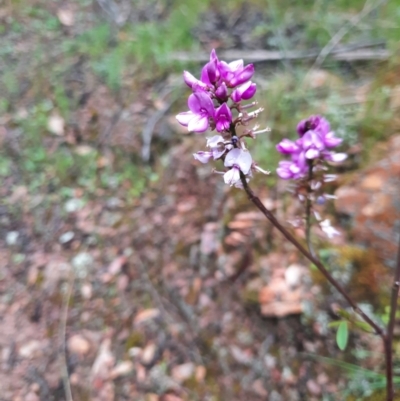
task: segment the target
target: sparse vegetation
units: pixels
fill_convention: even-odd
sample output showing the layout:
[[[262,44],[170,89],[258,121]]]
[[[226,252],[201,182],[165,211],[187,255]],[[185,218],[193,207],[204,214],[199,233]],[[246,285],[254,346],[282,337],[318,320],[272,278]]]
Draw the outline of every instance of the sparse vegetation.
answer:
[[[176,51],[197,52],[214,47],[308,52],[318,52],[367,5],[364,1],[262,1],[200,2],[193,0],[79,1],[10,0],[0,5],[0,177],[2,181],[0,212],[1,301],[7,332],[1,346],[11,365],[0,372],[0,383],[10,383],[10,394],[24,398],[38,382],[40,396],[63,400],[62,374],[55,380],[46,374],[61,370],[54,363],[61,348],[58,343],[62,304],[70,305],[66,333],[67,363],[74,393],[95,400],[88,382],[100,344],[116,358],[112,367],[122,365],[128,373],[116,373],[111,385],[116,399],[155,400],[163,393],[182,399],[294,399],[296,391],[316,401],[325,390],[324,401],[373,397],[373,391],[382,389],[383,376],[372,368],[380,366],[379,358],[356,358],[348,352],[340,354],[324,333],[329,332],[326,316],[317,322],[319,296],[314,294],[312,312],[305,318],[261,318],[259,292],[281,267],[301,261],[289,250],[279,254],[280,242],[245,209],[243,194],[238,193],[229,205],[222,207],[222,192],[207,170],[192,170],[190,142],[175,133],[173,117],[180,104],[173,79],[188,65],[200,69],[193,61],[185,64],[173,58]],[[311,114],[323,113],[353,152],[348,171],[356,172],[380,155],[378,144],[400,130],[399,67],[400,8],[396,1],[388,1],[370,12],[344,34],[338,46],[391,51],[390,59],[353,62],[328,57],[320,67],[310,70],[316,57],[257,64],[258,101],[266,110],[264,123],[272,129],[253,151],[256,158],[273,171],[277,165],[276,142],[295,133],[294,122]],[[292,206],[272,177],[256,180],[260,191],[282,214]],[[321,361],[311,363],[299,353],[305,347],[338,357],[338,364],[348,371],[351,385],[345,394],[346,376]],[[14,351],[18,362],[29,354],[36,373],[27,379],[12,369]],[[155,122],[151,137],[150,162],[142,162],[142,137],[146,123],[153,118]],[[364,393],[355,367],[341,359],[364,366],[371,373]],[[71,271],[83,272],[74,282],[70,301],[66,301]],[[13,335],[20,331],[8,309],[21,311],[21,339]],[[388,316],[380,302],[369,306],[384,320]],[[306,280],[307,291],[320,283],[314,272]],[[358,254],[343,263],[344,268],[357,269]],[[209,250],[208,237],[219,238],[220,248]],[[216,218],[216,209],[239,219]],[[81,336],[78,348],[67,341],[74,335]],[[349,341],[370,342],[358,332]],[[352,283],[365,299],[366,286]],[[115,4],[112,12],[105,11],[101,4]],[[321,368],[335,376],[326,381]],[[204,194],[207,202],[197,201],[196,193]],[[16,351],[7,348],[12,340],[16,342]],[[324,256],[332,258],[332,248],[327,249]],[[241,40],[231,37],[235,29]]]

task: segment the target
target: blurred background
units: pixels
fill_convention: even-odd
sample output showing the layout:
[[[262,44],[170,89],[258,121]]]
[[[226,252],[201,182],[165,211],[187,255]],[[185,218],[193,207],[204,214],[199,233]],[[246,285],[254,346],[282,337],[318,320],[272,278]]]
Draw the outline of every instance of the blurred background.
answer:
[[[165,0],[2,0],[0,7],[0,232],[0,399],[18,401],[124,400],[151,401],[211,400],[275,401],[320,400],[381,400],[385,382],[381,341],[368,333],[314,269],[263,218],[240,190],[225,187],[210,165],[198,165],[191,153],[205,148],[205,135],[190,135],[175,121],[175,114],[186,110],[189,91],[181,79],[184,68],[198,77],[212,47],[226,62],[241,58],[256,65],[257,101],[265,110],[259,120],[260,127],[269,126],[272,131],[259,136],[253,148],[253,158],[272,174],[253,179],[252,188],[285,224],[303,214],[300,207],[274,173],[280,158],[274,147],[283,138],[296,138],[296,123],[314,113],[326,116],[336,134],[344,139],[342,150],[350,153],[345,165],[331,168],[340,178],[328,189],[339,198],[320,210],[343,235],[330,241],[317,229],[312,233],[321,258],[359,303],[382,325],[387,321],[390,280],[396,252],[396,230],[400,229],[399,183],[400,171],[400,4],[398,0],[305,1],[281,0],[225,1]],[[335,341],[337,325],[344,316],[351,321],[348,348],[340,352]],[[394,344],[397,371],[400,344]]]

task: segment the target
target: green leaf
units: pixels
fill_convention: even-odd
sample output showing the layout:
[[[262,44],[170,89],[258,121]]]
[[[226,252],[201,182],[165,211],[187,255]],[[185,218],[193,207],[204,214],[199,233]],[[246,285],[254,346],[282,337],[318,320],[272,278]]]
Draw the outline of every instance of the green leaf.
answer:
[[[344,309],[339,309],[336,313],[342,318],[344,319],[351,320],[352,316],[352,314],[346,310]]]
[[[368,333],[372,333],[373,331],[370,325],[363,321],[355,321],[354,324],[356,327]]]
[[[328,327],[331,328],[335,328],[339,327],[339,326],[341,323],[341,321],[333,321],[329,323],[328,322]]]
[[[341,321],[338,328],[336,337],[336,341],[338,346],[341,351],[345,350],[348,340],[348,325],[347,321]]]

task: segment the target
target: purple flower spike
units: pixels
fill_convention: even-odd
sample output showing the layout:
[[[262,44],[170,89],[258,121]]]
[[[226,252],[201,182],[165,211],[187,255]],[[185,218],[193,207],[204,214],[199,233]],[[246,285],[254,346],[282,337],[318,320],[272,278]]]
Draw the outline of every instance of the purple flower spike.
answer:
[[[208,95],[200,91],[201,92],[196,92],[189,96],[188,104],[190,111],[181,113],[176,116],[176,118],[181,125],[187,126],[189,131],[198,132],[203,132],[207,130],[209,126],[209,118],[214,118],[214,106],[212,101]]]
[[[279,152],[286,155],[290,155],[291,161],[281,161],[277,170],[277,174],[283,179],[292,179],[296,180],[306,177],[310,167],[318,166],[319,168],[323,167],[323,162],[341,162],[348,156],[344,153],[339,153],[331,152],[329,149],[337,146],[343,141],[339,138],[335,137],[334,133],[330,131],[330,124],[326,119],[320,116],[310,116],[307,120],[303,120],[298,124],[297,129],[300,138],[294,142],[288,139],[283,140],[275,147]],[[319,188],[312,188],[314,190]]]
[[[224,174],[224,179],[225,183],[231,186],[237,184],[240,180],[240,171],[247,175],[250,171],[252,163],[252,158],[249,152],[241,149],[235,148],[230,151],[226,156],[224,164],[227,167],[231,167],[231,169]]]
[[[215,116],[216,124],[216,128],[218,132],[222,132],[226,130],[229,130],[231,122],[232,122],[232,114],[230,109],[225,102],[216,110]]]

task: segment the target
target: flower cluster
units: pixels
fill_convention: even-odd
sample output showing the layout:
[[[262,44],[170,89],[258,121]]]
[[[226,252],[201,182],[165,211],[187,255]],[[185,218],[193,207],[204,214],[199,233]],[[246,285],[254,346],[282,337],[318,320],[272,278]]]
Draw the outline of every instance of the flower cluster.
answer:
[[[277,173],[282,179],[292,179],[297,180],[306,177],[309,173],[310,166],[316,166],[325,161],[341,162],[348,156],[344,153],[336,153],[329,150],[341,144],[342,140],[336,137],[334,133],[330,129],[330,124],[326,119],[320,116],[312,116],[307,119],[300,122],[297,127],[299,138],[295,142],[288,139],[284,139],[275,147],[279,152],[285,155],[290,155],[291,161],[280,161]]]
[[[185,71],[183,77],[186,84],[193,91],[188,100],[189,111],[177,114],[176,118],[180,124],[186,127],[192,132],[201,133],[209,130],[216,130],[219,134],[207,139],[208,151],[200,151],[194,154],[195,159],[203,163],[220,159],[224,161],[224,166],[228,169],[223,173],[225,183],[241,187],[241,173],[245,175],[248,181],[254,170],[267,173],[257,166],[246,147],[244,140],[245,137],[255,138],[257,134],[268,130],[257,131],[258,126],[237,135],[237,129],[240,125],[245,126],[261,112],[261,108],[251,112],[247,112],[248,108],[256,106],[256,101],[243,106],[242,102],[251,99],[256,92],[256,84],[251,81],[255,67],[251,64],[244,66],[243,60],[238,60],[228,63],[218,59],[216,52],[212,50],[210,56],[210,60],[202,69],[200,79],[195,78],[191,73]]]
[[[280,178],[287,180],[291,179],[296,181],[292,190],[301,202],[306,202],[308,205],[308,212],[313,214],[321,229],[330,238],[340,233],[331,225],[329,219],[323,220],[314,206],[324,204],[326,200],[335,197],[325,193],[324,184],[331,181],[335,180],[336,176],[332,174],[325,174],[326,168],[326,162],[339,162],[345,160],[347,156],[345,153],[336,153],[331,150],[341,144],[342,140],[331,131],[329,122],[324,118],[317,115],[301,121],[297,127],[297,132],[300,138],[295,141],[284,139],[275,147],[281,154],[290,156],[291,160],[280,161],[277,169],[277,173]]]

